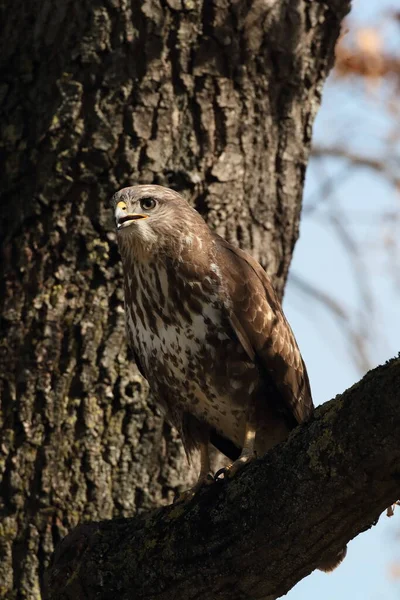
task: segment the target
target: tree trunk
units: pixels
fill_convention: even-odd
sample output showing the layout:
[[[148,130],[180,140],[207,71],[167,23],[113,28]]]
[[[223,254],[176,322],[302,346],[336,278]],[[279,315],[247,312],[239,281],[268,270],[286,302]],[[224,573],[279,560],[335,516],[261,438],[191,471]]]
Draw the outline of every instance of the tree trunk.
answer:
[[[160,183],[182,191],[222,235],[246,248],[265,265],[281,295],[298,231],[303,183],[314,117],[319,104],[322,85],[332,64],[334,47],[349,0],[308,1],[304,0],[207,1],[171,0],[67,0],[56,5],[47,1],[2,0],[0,107],[1,114],[2,202],[0,208],[1,269],[0,286],[0,392],[1,396],[0,447],[0,598],[38,599],[42,590],[44,569],[57,542],[80,521],[125,516],[171,501],[176,490],[187,483],[191,476],[179,440],[158,414],[125,346],[121,268],[108,199],[118,188],[140,182]]]

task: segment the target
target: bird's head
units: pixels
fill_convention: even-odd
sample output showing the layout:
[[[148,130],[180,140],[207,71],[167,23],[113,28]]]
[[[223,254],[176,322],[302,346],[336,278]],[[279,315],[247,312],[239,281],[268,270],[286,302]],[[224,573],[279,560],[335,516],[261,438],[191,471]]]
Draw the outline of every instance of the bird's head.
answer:
[[[170,189],[155,185],[138,185],[120,190],[112,197],[119,246],[123,257],[130,256],[136,259],[149,260],[159,255],[168,255],[173,258],[177,257],[184,247],[191,245],[191,240],[199,234],[209,234],[208,226],[202,218],[187,202],[181,195]]]

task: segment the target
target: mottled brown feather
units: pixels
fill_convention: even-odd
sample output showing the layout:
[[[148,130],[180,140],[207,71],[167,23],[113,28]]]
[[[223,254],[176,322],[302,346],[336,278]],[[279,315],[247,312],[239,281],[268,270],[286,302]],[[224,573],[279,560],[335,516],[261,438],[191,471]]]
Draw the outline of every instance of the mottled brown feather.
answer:
[[[265,377],[273,382],[287,408],[298,424],[309,418],[313,409],[313,405],[309,380],[306,368],[292,330],[283,312],[279,301],[265,271],[249,254],[231,244],[219,236],[215,236],[218,253],[218,262],[232,302],[230,318],[231,325],[249,357],[258,363]]]

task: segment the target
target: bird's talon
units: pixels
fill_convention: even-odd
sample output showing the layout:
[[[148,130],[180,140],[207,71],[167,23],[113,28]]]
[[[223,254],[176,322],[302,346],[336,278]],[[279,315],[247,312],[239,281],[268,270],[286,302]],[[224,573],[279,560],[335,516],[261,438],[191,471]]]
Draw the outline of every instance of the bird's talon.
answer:
[[[182,503],[190,502],[194,497],[203,487],[211,485],[215,481],[212,473],[207,473],[207,475],[201,477],[195,485],[191,488],[182,492],[177,492],[174,499],[173,504]]]
[[[214,480],[217,481],[222,481],[228,478],[231,478],[249,462],[256,458],[256,453],[245,454],[241,456],[235,461],[230,465],[220,469],[215,473]]]
[[[229,467],[223,467],[216,472],[214,476],[214,481],[222,481],[225,479],[226,479],[228,471],[229,471]]]

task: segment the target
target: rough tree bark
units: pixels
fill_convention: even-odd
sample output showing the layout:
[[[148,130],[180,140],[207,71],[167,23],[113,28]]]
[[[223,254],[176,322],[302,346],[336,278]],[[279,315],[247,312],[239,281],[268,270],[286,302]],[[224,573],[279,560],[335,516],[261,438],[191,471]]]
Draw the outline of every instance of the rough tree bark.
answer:
[[[250,465],[232,481],[217,483],[201,492],[189,505],[165,507],[134,518],[82,525],[65,538],[56,551],[53,565],[49,573],[49,600],[104,600],[114,598],[121,600],[172,600],[180,598],[187,600],[274,600],[285,593],[320,564],[321,559],[338,552],[350,539],[376,522],[383,509],[398,500],[400,489],[400,448],[397,440],[400,427],[400,406],[398,399],[400,380],[400,357],[368,374],[362,381],[334,400],[317,409],[312,420],[294,431],[288,442],[278,446],[261,459]]]
[[[44,569],[57,542],[82,520],[127,516],[171,500],[176,490],[191,478],[179,442],[154,409],[145,385],[127,357],[123,321],[121,269],[107,200],[116,189],[137,182],[161,183],[182,190],[220,233],[250,250],[265,265],[281,295],[298,231],[304,173],[309,151],[312,123],[320,102],[322,85],[333,62],[334,46],[350,0],[254,0],[216,0],[212,2],[197,0],[68,0],[55,4],[46,0],[3,0],[0,6],[0,101],[2,166],[0,220],[1,259],[0,294],[0,477],[0,598],[40,598]]]

